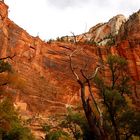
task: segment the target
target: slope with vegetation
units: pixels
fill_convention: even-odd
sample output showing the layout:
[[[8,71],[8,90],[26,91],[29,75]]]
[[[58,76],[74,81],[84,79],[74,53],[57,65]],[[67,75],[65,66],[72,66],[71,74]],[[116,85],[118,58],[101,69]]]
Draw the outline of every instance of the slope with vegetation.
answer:
[[[44,130],[45,139],[55,140],[56,139],[81,139],[90,140],[97,139],[118,140],[137,139],[139,135],[140,118],[139,114],[140,106],[140,52],[140,11],[136,12],[127,20],[121,15],[119,15],[113,18],[108,22],[103,24],[99,24],[92,28],[86,33],[78,36],[74,35],[70,37],[63,37],[56,40],[51,40],[47,42],[42,41],[39,37],[32,37],[24,30],[18,26],[8,18],[8,7],[2,2],[0,2],[0,58],[5,61],[1,61],[0,70],[6,67],[2,65],[12,66],[13,74],[3,73],[5,77],[1,81],[1,91],[8,94],[2,94],[0,109],[5,125],[1,125],[1,136],[3,137],[14,139],[15,135],[21,139],[31,139],[31,134],[22,124],[31,127],[33,132],[40,134],[36,139],[41,139],[43,135],[39,132]],[[17,114],[13,109],[13,103],[17,110],[23,122],[21,123]],[[6,96],[10,97],[11,102],[3,100]],[[10,110],[8,115],[5,111],[3,106],[7,105],[6,110]],[[4,83],[8,78],[8,82]]]

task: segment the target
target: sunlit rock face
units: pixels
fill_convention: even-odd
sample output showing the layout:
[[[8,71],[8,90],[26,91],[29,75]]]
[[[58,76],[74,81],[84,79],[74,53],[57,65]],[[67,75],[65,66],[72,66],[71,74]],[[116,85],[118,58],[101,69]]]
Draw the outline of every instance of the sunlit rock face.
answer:
[[[27,32],[8,19],[7,15],[8,7],[2,2],[0,2],[0,13],[1,17],[0,28],[0,58],[4,58],[8,56],[12,57],[12,59],[7,59],[11,64],[15,72],[20,76],[21,80],[21,84],[23,84],[20,89],[13,89],[15,101],[15,107],[20,109],[25,112],[24,114],[31,112],[34,113],[38,112],[43,114],[48,115],[52,113],[58,113],[62,114],[66,111],[66,107],[70,104],[75,103],[79,100],[79,86],[75,85],[70,72],[68,58],[64,53],[70,53],[70,50],[66,50],[62,47],[61,43],[57,43],[49,44],[43,41],[38,37],[34,37],[30,36]],[[16,100],[18,95],[18,101]]]
[[[69,105],[73,105],[78,106],[80,102],[79,86],[76,81],[70,69],[69,60],[69,56],[78,46],[79,50],[78,55],[73,58],[73,64],[75,68],[82,68],[88,61],[88,74],[92,73],[95,68],[98,64],[98,58],[105,60],[108,54],[108,50],[107,47],[103,41],[107,40],[110,34],[114,37],[116,43],[111,47],[110,52],[113,54],[118,54],[125,57],[128,62],[128,72],[131,77],[133,81],[132,86],[134,93],[134,101],[139,107],[140,91],[140,46],[139,42],[140,38],[140,23],[139,16],[140,18],[140,13],[138,12],[133,15],[126,21],[125,17],[121,15],[114,17],[106,23],[98,24],[90,29],[88,33],[85,33],[86,37],[81,39],[82,35],[76,36],[77,43],[71,43],[70,41],[63,40],[65,42],[58,41],[54,41],[50,43],[42,41],[39,37],[33,37],[29,35],[26,31],[18,26],[8,18],[7,13],[8,7],[2,2],[0,2],[0,58],[8,56],[14,57],[11,59],[7,59],[11,64],[14,70],[21,79],[21,84],[20,88],[13,89],[14,94],[15,106],[21,108],[22,114],[28,115],[34,113],[38,113],[46,115],[55,114],[53,113],[62,114],[66,111],[66,109]],[[83,42],[92,39],[102,45],[97,46],[92,44],[85,43]],[[67,40],[74,38],[72,37],[68,37]],[[79,38],[83,43],[78,42]],[[79,70],[76,72],[80,74]],[[93,90],[96,92],[96,89]]]
[[[119,31],[121,26],[126,22],[126,18],[122,15],[118,15],[114,17],[107,22],[105,23],[100,23],[96,25],[89,29],[90,30],[86,33],[84,33],[80,35],[76,36],[76,41],[79,42],[87,42],[88,45],[91,42],[98,43],[100,45],[106,45],[109,40],[110,42],[110,39],[115,38]],[[74,37],[72,36],[70,37],[64,37],[61,39],[65,39],[63,40],[70,42],[68,41],[72,42],[74,39]]]
[[[121,26],[126,20],[126,18],[122,15],[118,15],[116,16],[111,19],[106,23],[102,24],[98,24],[90,29],[89,32],[89,33],[94,35],[94,41],[97,42],[101,42],[99,41],[104,40],[108,38],[109,38],[109,36],[115,37],[118,33]]]

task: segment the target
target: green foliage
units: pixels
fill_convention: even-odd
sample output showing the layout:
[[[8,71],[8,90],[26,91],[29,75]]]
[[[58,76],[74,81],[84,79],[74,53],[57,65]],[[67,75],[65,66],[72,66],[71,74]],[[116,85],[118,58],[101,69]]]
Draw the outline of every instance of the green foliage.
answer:
[[[17,115],[17,114],[14,109],[12,102],[11,103],[10,99],[7,98],[3,100],[0,104],[0,115],[1,113],[0,117],[1,123],[0,122],[0,127],[4,127],[5,124],[8,124],[10,128],[13,124],[13,123],[18,122],[19,124],[19,121]]]
[[[54,41],[54,39],[50,39],[46,42],[49,44],[53,43]]]
[[[31,134],[30,130],[27,128],[21,126],[17,124],[15,127],[12,127],[14,128],[10,130],[9,133],[8,133],[4,136],[3,140],[34,140],[34,138]]]
[[[127,60],[126,62],[125,58],[115,55],[109,55],[107,59],[107,63],[109,67],[112,72],[116,72],[120,70],[124,70],[125,69],[127,65]]]
[[[83,43],[89,45],[94,45],[98,46],[98,43],[96,42],[92,39],[90,40],[88,42],[88,40]]]
[[[79,114],[72,114],[74,115],[71,114],[66,116],[65,120],[62,121],[60,125],[62,128],[67,128],[69,131],[73,136],[76,140],[78,140],[82,137],[82,133],[80,127],[81,124],[82,126],[81,120],[81,116],[80,118]]]
[[[131,107],[128,101],[128,97],[131,93],[132,95],[130,84],[130,79],[127,74],[127,61],[123,58],[119,56],[115,55],[109,55],[106,63],[111,75],[108,79],[106,79],[99,75],[96,76],[94,80],[100,92],[100,96],[101,96],[103,100],[103,104],[104,110],[103,108],[104,124],[104,128],[108,134],[111,138],[112,139],[123,139],[132,138],[132,136],[140,136],[139,129],[140,131],[140,114]]]
[[[57,139],[64,140],[69,140],[73,139],[78,140],[84,139],[82,140],[91,140],[91,136],[90,136],[88,124],[86,119],[83,114],[74,110],[70,108],[68,108],[67,113],[67,115],[60,121],[56,123],[56,126],[55,126],[48,124],[44,124],[42,127],[46,134],[46,138],[44,139],[49,140],[59,140]]]
[[[70,108],[68,108],[68,112],[65,118],[61,123],[60,126],[63,128],[67,128],[68,130],[73,136],[76,140],[78,140],[82,138],[84,139],[82,140],[90,140],[90,138],[89,127],[86,119],[84,115],[81,113],[74,111]]]
[[[45,139],[48,140],[60,140],[58,139],[65,140],[69,140],[69,136],[68,133],[65,132],[61,130],[55,130],[57,131],[53,131],[48,134]]]
[[[0,104],[0,115],[1,113],[0,118],[0,139],[5,140],[32,140],[34,139],[29,129],[26,128],[21,125],[20,121],[16,112],[14,109],[13,105],[9,98],[7,98],[3,100]]]
[[[56,41],[63,42],[64,42],[64,41],[63,37],[59,38],[61,37],[57,37],[56,40]]]
[[[9,76],[8,78],[9,72],[13,72],[12,71],[11,65],[7,62],[3,61],[5,60],[0,60],[0,86],[3,86],[8,84],[9,82]],[[2,91],[1,89],[0,94],[3,94],[3,90]],[[5,73],[2,72],[7,72]]]
[[[41,127],[44,129],[42,130],[46,132],[46,133],[50,131],[52,126],[48,125],[49,124],[45,124]]]
[[[111,34],[103,38],[99,41],[97,42],[100,44],[102,44],[102,41],[108,40],[106,44],[108,46],[116,45],[115,44],[115,36],[112,36]]]
[[[60,140],[58,139],[65,140],[69,140],[69,134],[63,130],[63,129],[58,126],[53,126],[46,123],[46,125],[45,123],[42,127],[44,132],[46,133],[45,140]]]
[[[11,71],[11,65],[7,62],[2,61],[4,60],[0,60],[0,73],[4,72],[5,71]]]
[[[109,46],[115,45],[115,39],[114,38],[110,38],[110,39],[107,43],[106,45]]]
[[[130,135],[140,136],[140,130],[139,132],[140,128],[140,112],[137,112],[133,110],[128,109],[124,112],[123,112],[119,119],[119,123],[120,121],[119,126],[122,130],[123,129],[125,128],[125,135],[129,135],[132,134]]]
[[[6,97],[8,98],[4,97],[0,102],[0,139],[3,140],[34,140],[34,139],[29,129],[26,128],[22,126],[18,117],[18,115],[14,108],[13,104],[10,98]],[[4,60],[0,60],[0,73],[5,72],[11,72],[12,69],[10,64],[7,62],[2,61]],[[2,75],[1,78],[1,85],[9,83],[11,80],[11,78],[7,76],[9,76],[9,74],[5,75]]]

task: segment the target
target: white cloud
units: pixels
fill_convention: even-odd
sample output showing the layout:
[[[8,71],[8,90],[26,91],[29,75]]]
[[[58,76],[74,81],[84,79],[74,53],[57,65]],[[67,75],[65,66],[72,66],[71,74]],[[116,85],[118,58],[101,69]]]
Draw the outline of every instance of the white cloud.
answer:
[[[140,0],[86,0],[5,0],[8,5],[10,10],[9,15],[10,19],[11,19],[20,26],[27,30],[30,34],[35,36],[39,34],[39,36],[43,39],[56,38],[57,36],[61,36],[65,35],[70,34],[71,31],[75,32],[76,35],[85,31],[85,27],[87,26],[87,30],[99,22],[103,22],[108,21],[111,17],[121,13],[126,15],[127,16],[139,9],[140,5]]]
[[[68,7],[77,7],[81,5],[82,4],[84,4],[90,1],[88,0],[84,1],[86,0],[58,0],[60,1],[56,0],[46,0],[49,4],[56,7],[57,8],[58,8],[62,9],[60,8],[64,9]]]

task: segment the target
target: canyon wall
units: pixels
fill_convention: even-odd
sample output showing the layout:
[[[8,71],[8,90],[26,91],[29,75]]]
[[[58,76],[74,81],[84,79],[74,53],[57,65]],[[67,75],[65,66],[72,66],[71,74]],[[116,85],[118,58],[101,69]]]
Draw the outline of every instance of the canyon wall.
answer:
[[[72,37],[65,37],[60,41],[46,42],[42,41],[39,37],[33,37],[29,35],[26,31],[17,25],[8,18],[8,7],[2,2],[0,2],[0,58],[4,58],[8,56],[12,57],[12,59],[7,59],[12,66],[13,70],[20,78],[22,82],[22,87],[18,88],[13,88],[7,87],[9,91],[13,92],[14,102],[15,107],[21,107],[21,113],[25,114],[40,113],[46,115],[54,113],[63,114],[66,110],[69,105],[79,105],[79,87],[70,69],[69,60],[69,56],[75,49],[79,49],[78,55],[73,58],[73,64],[75,68],[84,66],[87,61],[89,66],[88,72],[91,73],[95,69],[98,64],[99,57],[105,60],[108,54],[108,48],[110,48],[109,51],[113,54],[118,54],[126,58],[128,62],[128,72],[132,80],[132,88],[134,92],[133,101],[139,109],[140,105],[139,103],[140,101],[140,11],[134,14],[126,21],[125,16],[119,15],[113,18],[108,22],[103,24],[99,24],[89,30],[89,32],[84,34],[85,38],[84,39],[83,35],[76,36],[76,41],[80,37],[82,41],[73,42],[69,41]],[[97,44],[92,44],[84,43],[88,40],[89,42],[92,38]],[[109,46],[107,43],[108,39],[112,41],[112,37],[115,42]]]

